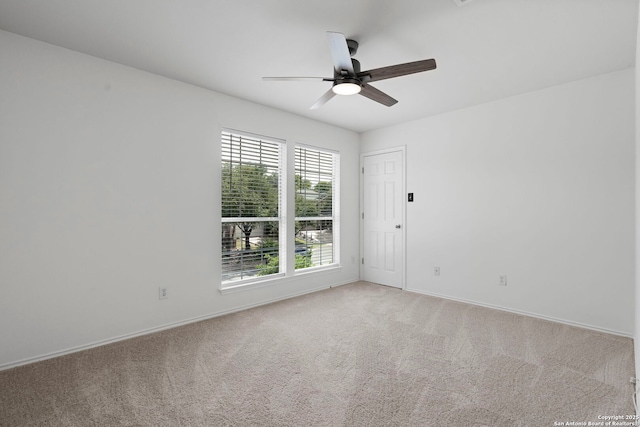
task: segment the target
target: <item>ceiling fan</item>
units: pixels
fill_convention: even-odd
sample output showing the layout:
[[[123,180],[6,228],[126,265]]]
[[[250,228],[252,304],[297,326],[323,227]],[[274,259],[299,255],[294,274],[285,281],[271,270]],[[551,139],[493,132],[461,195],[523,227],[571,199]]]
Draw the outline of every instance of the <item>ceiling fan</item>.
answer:
[[[399,102],[385,93],[368,84],[380,80],[436,69],[436,61],[432,59],[423,60],[368,70],[361,72],[359,61],[350,57],[356,54],[358,47],[358,42],[346,38],[342,33],[334,32],[327,32],[327,36],[334,66],[334,74],[332,78],[326,77],[262,77],[266,81],[328,81],[333,82],[332,88],[316,101],[310,108],[315,109],[319,108],[336,95],[351,95],[358,94],[389,107]]]

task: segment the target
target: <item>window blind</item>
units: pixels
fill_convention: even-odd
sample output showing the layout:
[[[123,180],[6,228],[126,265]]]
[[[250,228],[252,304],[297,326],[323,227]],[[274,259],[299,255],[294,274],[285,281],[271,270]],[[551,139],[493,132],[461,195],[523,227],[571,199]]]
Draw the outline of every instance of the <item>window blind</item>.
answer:
[[[282,244],[280,240],[281,218],[281,190],[282,168],[281,155],[283,143],[253,135],[223,130],[221,137],[221,148],[222,168],[221,173],[222,259],[222,277],[223,287],[238,281],[258,280],[263,276],[281,273],[280,250]]]
[[[250,136],[222,131],[222,218],[275,218],[279,217],[280,195],[281,143]]]
[[[295,191],[296,261],[295,270],[333,264],[336,262],[334,243],[334,202],[337,173],[336,172],[337,154],[330,152],[302,146],[296,146],[295,151]]]

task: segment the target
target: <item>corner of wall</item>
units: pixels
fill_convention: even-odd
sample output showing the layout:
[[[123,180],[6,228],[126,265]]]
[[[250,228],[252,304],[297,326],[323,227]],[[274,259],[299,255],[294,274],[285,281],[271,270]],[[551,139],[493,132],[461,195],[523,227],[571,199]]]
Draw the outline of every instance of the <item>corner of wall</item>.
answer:
[[[640,67],[638,67],[638,61],[640,57],[640,31],[637,36],[636,51],[635,88],[635,128],[636,126],[635,143],[635,204],[635,235],[636,239],[635,250],[635,292],[634,303],[635,301],[634,344],[635,364],[636,378],[640,370],[640,268],[640,262],[639,262],[640,248],[640,172],[639,168],[640,164],[640,110],[638,107],[640,104]]]

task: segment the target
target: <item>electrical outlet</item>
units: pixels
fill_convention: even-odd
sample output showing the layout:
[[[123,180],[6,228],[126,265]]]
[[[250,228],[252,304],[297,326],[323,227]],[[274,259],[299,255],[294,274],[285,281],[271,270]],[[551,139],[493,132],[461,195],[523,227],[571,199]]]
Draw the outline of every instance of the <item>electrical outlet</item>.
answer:
[[[434,274],[435,276],[439,276],[440,274],[440,267],[434,267]]]
[[[501,286],[507,286],[507,276],[505,275],[499,275],[498,279],[498,285]]]
[[[164,287],[159,287],[159,298],[160,300],[169,298],[168,297],[168,288]]]

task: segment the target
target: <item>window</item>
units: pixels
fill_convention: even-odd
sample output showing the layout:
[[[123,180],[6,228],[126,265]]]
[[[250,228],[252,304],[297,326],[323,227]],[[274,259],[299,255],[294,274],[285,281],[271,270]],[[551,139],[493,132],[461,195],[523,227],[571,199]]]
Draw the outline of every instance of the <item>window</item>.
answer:
[[[223,130],[221,137],[222,149],[222,283],[228,285],[241,280],[256,279],[285,272],[279,260],[283,245],[280,232],[283,228],[281,203],[282,160],[283,142],[228,130]]]
[[[300,146],[296,146],[295,151],[295,269],[299,270],[311,267],[330,265],[337,263],[337,249],[334,245],[334,235],[337,207],[335,202],[337,185],[336,176],[338,157],[336,153]]]
[[[236,131],[224,129],[221,134],[221,244],[222,290],[229,290],[269,278],[291,275],[301,271],[311,271],[313,267],[337,266],[338,262],[338,239],[337,234],[339,217],[337,203],[339,159],[338,153],[306,146],[286,147],[284,141]],[[288,163],[296,167],[287,175],[285,165]],[[289,205],[287,214],[286,199],[295,200],[295,206]],[[294,155],[295,159],[287,158],[287,154]],[[295,181],[287,185],[287,178]]]

